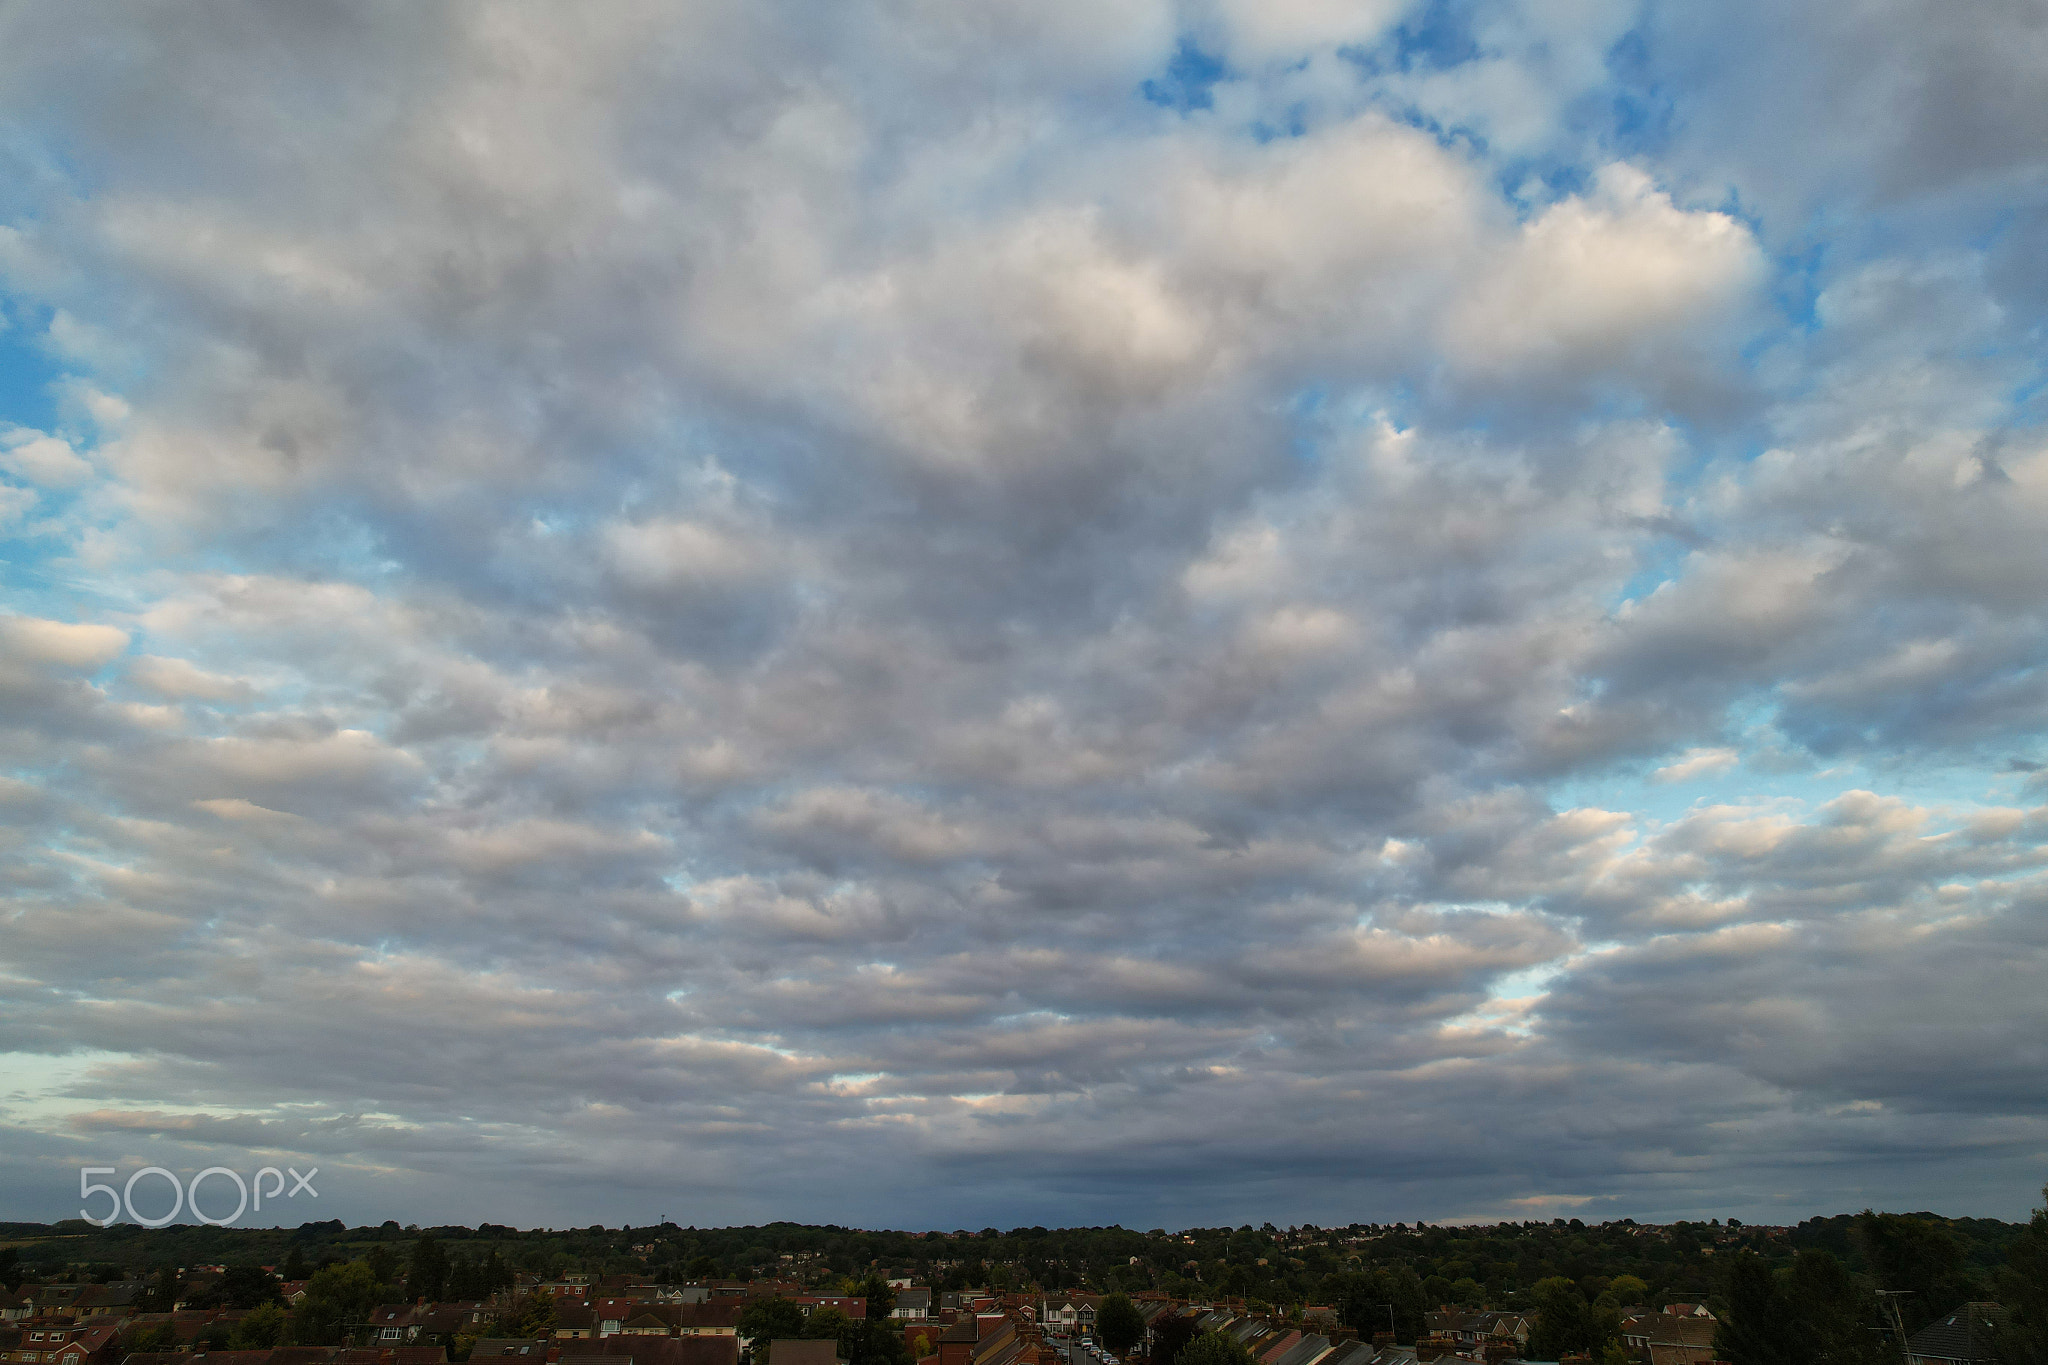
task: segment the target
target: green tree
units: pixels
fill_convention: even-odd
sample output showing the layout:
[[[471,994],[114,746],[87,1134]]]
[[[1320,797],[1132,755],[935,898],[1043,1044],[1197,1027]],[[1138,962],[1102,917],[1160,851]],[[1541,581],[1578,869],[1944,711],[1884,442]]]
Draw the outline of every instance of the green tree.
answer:
[[[759,1298],[750,1301],[737,1320],[737,1332],[740,1337],[759,1342],[781,1339],[785,1340],[801,1338],[805,1335],[806,1321],[801,1308],[790,1300],[779,1298]]]
[[[1565,1354],[1590,1350],[1593,1346],[1594,1325],[1591,1307],[1577,1286],[1569,1278],[1554,1276],[1539,1281],[1532,1289],[1535,1317],[1529,1340],[1529,1349],[1534,1358],[1555,1359]]]
[[[447,1291],[451,1270],[449,1259],[445,1252],[431,1235],[422,1232],[414,1244],[409,1255],[405,1280],[405,1295],[408,1300],[434,1302],[441,1300]]]
[[[802,1337],[810,1339],[838,1339],[842,1337],[848,1324],[852,1321],[845,1313],[833,1306],[815,1307],[805,1319]]]
[[[274,1349],[281,1344],[287,1324],[287,1313],[278,1302],[269,1302],[256,1307],[234,1327],[229,1342],[230,1349],[239,1350],[255,1350]]]
[[[1628,1306],[1643,1303],[1649,1291],[1649,1287],[1645,1281],[1638,1277],[1630,1274],[1621,1274],[1609,1282],[1606,1292],[1613,1295],[1620,1306]]]
[[[557,1306],[553,1295],[544,1288],[536,1287],[516,1303],[509,1312],[500,1316],[501,1335],[528,1338],[551,1333],[557,1321]]]
[[[1887,1365],[1895,1353],[1872,1328],[1876,1325],[1878,1309],[1873,1297],[1853,1280],[1832,1254],[1818,1248],[1799,1251],[1783,1289],[1788,1310],[1796,1326],[1799,1349],[1804,1359],[1818,1365]]]
[[[887,1321],[895,1306],[895,1293],[883,1275],[871,1273],[855,1284],[851,1292],[865,1299],[867,1320],[871,1322]]]
[[[1153,1330],[1153,1341],[1150,1354],[1150,1365],[1178,1365],[1178,1356],[1182,1349],[1199,1334],[1198,1318],[1180,1314],[1162,1315]]]
[[[1145,1334],[1144,1319],[1129,1296],[1120,1292],[1107,1295],[1097,1304],[1095,1328],[1098,1337],[1111,1353],[1124,1357]]]
[[[288,1282],[306,1280],[312,1273],[304,1258],[301,1248],[295,1244],[289,1248],[286,1258],[281,1268],[281,1277]]]
[[[266,1303],[281,1302],[281,1291],[278,1281],[266,1271],[254,1266],[230,1266],[208,1295],[204,1306],[241,1310],[252,1309]]]
[[[122,1353],[151,1353],[175,1351],[178,1345],[176,1330],[169,1322],[157,1326],[133,1328],[121,1337],[120,1342]]]
[[[372,1246],[363,1260],[379,1286],[395,1286],[399,1280],[401,1262],[397,1251],[385,1243]]]
[[[1753,1252],[1742,1251],[1732,1260],[1726,1274],[1724,1292],[1729,1307],[1716,1329],[1714,1339],[1716,1354],[1738,1365],[1804,1365],[1796,1322],[1769,1266]]]
[[[174,1310],[180,1295],[182,1283],[176,1267],[166,1265],[159,1268],[151,1278],[149,1287],[140,1300],[137,1310],[145,1312],[170,1312]]]
[[[1176,1365],[1253,1365],[1254,1357],[1244,1345],[1228,1334],[1205,1330],[1179,1351],[1176,1357]]]
[[[2006,1261],[1999,1278],[2000,1300],[2011,1314],[1999,1342],[2006,1365],[2048,1365],[2048,1205],[2034,1210],[2027,1230],[2008,1246]],[[2042,1191],[2044,1202],[2048,1202],[2048,1185]]]
[[[1866,1211],[1857,1218],[1856,1236],[1879,1289],[1907,1292],[1899,1307],[1907,1332],[1913,1332],[1975,1296],[1976,1286],[1964,1272],[1962,1247],[1949,1229],[1927,1219]]]
[[[11,1292],[18,1289],[24,1280],[17,1249],[10,1247],[0,1248],[0,1286],[4,1286]]]
[[[1336,1287],[1340,1319],[1368,1340],[1377,1332],[1392,1330],[1398,1344],[1413,1344],[1420,1338],[1430,1305],[1422,1281],[1411,1267],[1401,1266],[1390,1269],[1383,1267],[1347,1275]]]
[[[341,1345],[347,1324],[364,1322],[381,1296],[383,1286],[366,1260],[357,1260],[324,1267],[308,1279],[305,1294],[291,1314],[290,1333],[293,1343],[301,1345]]]

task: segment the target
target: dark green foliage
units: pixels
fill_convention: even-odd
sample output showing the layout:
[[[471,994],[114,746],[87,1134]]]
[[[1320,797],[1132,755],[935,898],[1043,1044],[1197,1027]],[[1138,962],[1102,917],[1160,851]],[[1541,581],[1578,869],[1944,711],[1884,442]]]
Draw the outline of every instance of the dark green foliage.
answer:
[[[234,1328],[228,1342],[229,1348],[237,1350],[257,1350],[272,1349],[281,1344],[287,1324],[287,1314],[278,1302],[269,1302],[255,1309]]]
[[[760,1341],[801,1338],[804,1334],[805,1317],[798,1305],[783,1298],[758,1298],[750,1301],[739,1317],[737,1325],[738,1336]]]
[[[1178,1365],[1178,1357],[1183,1348],[1197,1336],[1199,1330],[1196,1318],[1183,1315],[1165,1316],[1154,1326],[1150,1365]]]
[[[175,1266],[166,1265],[160,1267],[150,1279],[147,1289],[138,1301],[139,1312],[171,1312],[178,1299],[182,1281]]]
[[[2007,1365],[2048,1365],[2048,1206],[2035,1210],[2027,1230],[2007,1246],[2006,1263],[1999,1275],[1999,1298],[2011,1315],[1999,1342]],[[2043,1199],[2048,1202],[2048,1186],[2043,1186]]]
[[[1886,1365],[1897,1356],[1897,1344],[1888,1342],[1880,1331],[1879,1308],[1872,1293],[1856,1283],[1830,1253],[1816,1248],[1799,1252],[1789,1272],[1775,1274],[1761,1258],[1745,1252],[1729,1266],[1725,1286],[1727,1312],[1714,1336],[1717,1353],[1738,1365]]]
[[[290,1333],[294,1345],[343,1345],[355,1325],[366,1323],[369,1313],[382,1296],[383,1285],[366,1259],[333,1265],[315,1272],[308,1281],[305,1296],[292,1311]]]
[[[430,1234],[421,1233],[412,1247],[408,1261],[405,1280],[405,1297],[410,1300],[439,1301],[446,1293],[451,1276],[451,1266],[448,1256]]]
[[[378,1286],[390,1286],[398,1283],[400,1260],[397,1251],[387,1245],[380,1244],[371,1247],[363,1259]]]
[[[205,1294],[192,1301],[191,1306],[205,1308],[252,1309],[266,1303],[281,1302],[281,1290],[277,1279],[256,1266],[231,1266]]]
[[[1597,1325],[1593,1306],[1570,1279],[1560,1276],[1543,1279],[1534,1288],[1535,1319],[1529,1340],[1529,1351],[1534,1358],[1555,1359],[1566,1354],[1582,1352],[1599,1353],[1605,1345],[1601,1324]]]
[[[1246,1347],[1231,1336],[1215,1331],[1203,1332],[1177,1353],[1177,1365],[1253,1365],[1254,1358]]]
[[[1340,1319],[1368,1340],[1376,1332],[1392,1330],[1398,1343],[1412,1344],[1421,1336],[1430,1305],[1422,1281],[1411,1267],[1400,1266],[1344,1275],[1335,1287]]]
[[[558,1320],[554,1296],[544,1289],[535,1288],[516,1303],[508,1313],[500,1315],[496,1335],[507,1337],[534,1337],[551,1331]]]
[[[1910,1216],[1874,1213],[1867,1210],[1858,1219],[1856,1236],[1871,1274],[1879,1289],[1907,1291],[1899,1307],[1909,1333],[1981,1294],[1982,1286],[1965,1271],[1963,1248],[1948,1228],[1932,1220]]]
[[[1104,1297],[1097,1305],[1095,1329],[1098,1337],[1110,1352],[1121,1357],[1129,1353],[1130,1348],[1143,1338],[1145,1329],[1144,1320],[1130,1297],[1123,1293],[1113,1293]]]
[[[18,1251],[12,1247],[0,1248],[0,1283],[11,1291],[19,1288],[23,1278]]]
[[[1724,1288],[1727,1310],[1715,1332],[1715,1352],[1737,1365],[1800,1365],[1797,1337],[1787,1307],[1770,1266],[1754,1253],[1743,1252],[1729,1265]]]
[[[870,1323],[887,1320],[894,1309],[895,1295],[885,1277],[878,1274],[870,1274],[861,1280],[852,1291],[864,1299],[867,1319]]]

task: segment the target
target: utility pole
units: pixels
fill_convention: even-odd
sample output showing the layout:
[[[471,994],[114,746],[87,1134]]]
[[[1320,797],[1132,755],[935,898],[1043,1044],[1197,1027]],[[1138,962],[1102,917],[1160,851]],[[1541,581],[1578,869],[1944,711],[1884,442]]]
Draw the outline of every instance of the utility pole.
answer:
[[[1906,1358],[1907,1339],[1898,1303],[1899,1299],[1914,1292],[1898,1290],[1878,1290],[1876,1293],[1885,1309],[1897,1338],[1902,1360]]]

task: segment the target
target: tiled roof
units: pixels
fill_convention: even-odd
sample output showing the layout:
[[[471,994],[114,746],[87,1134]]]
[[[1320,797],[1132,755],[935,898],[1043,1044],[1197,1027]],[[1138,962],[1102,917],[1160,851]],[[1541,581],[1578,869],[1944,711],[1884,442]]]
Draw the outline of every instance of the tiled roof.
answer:
[[[1974,1301],[1913,1334],[1907,1345],[1908,1356],[1917,1360],[1978,1362],[1992,1362],[1998,1359],[1995,1338],[2006,1317],[2006,1310],[1996,1303]]]

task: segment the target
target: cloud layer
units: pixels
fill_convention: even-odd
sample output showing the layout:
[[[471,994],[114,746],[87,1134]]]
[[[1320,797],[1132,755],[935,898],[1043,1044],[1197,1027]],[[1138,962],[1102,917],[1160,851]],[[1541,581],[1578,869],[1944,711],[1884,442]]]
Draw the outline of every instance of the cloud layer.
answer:
[[[44,4],[0,9],[0,342],[55,369],[0,413],[4,923],[0,947],[0,1198],[20,1216],[65,1216],[76,1165],[322,1163],[323,1216],[538,1223],[795,1218],[909,1226],[1487,1216],[1569,1199],[1609,1216],[1726,1213],[1771,1221],[1873,1202],[2011,1214],[2048,1164],[2043,665],[2048,662],[2048,449],[2039,426],[2048,184],[2029,72],[2047,34],[2027,7],[1554,4],[726,4],[509,5],[139,12],[87,28]]]

